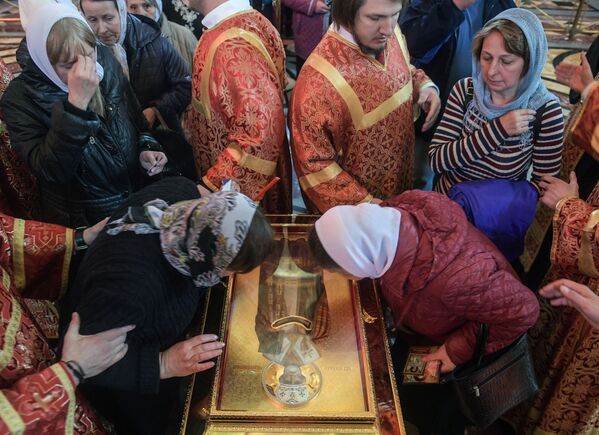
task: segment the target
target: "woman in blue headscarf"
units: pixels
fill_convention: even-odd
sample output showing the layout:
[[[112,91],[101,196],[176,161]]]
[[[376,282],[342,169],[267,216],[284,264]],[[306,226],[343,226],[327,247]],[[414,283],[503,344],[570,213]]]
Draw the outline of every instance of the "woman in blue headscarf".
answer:
[[[458,81],[452,89],[441,121],[435,133],[429,152],[432,169],[438,174],[435,190],[444,193],[462,205],[470,221],[493,241],[511,262],[522,253],[524,236],[532,221],[541,191],[538,184],[543,177],[556,175],[560,168],[564,127],[562,111],[558,99],[546,89],[541,77],[547,58],[547,40],[541,23],[535,15],[527,10],[514,8],[502,12],[484,26],[473,41],[472,77]]]
[[[536,185],[544,175],[556,175],[559,171],[563,140],[563,118],[558,99],[548,91],[542,81],[541,74],[547,59],[547,41],[542,25],[536,16],[528,10],[514,8],[504,11],[486,24],[476,36],[473,43],[473,76],[457,82],[451,91],[443,117],[437,129],[429,151],[432,169],[439,175],[434,189],[446,194],[453,185],[463,181],[489,179],[523,180],[532,166],[531,182]]]

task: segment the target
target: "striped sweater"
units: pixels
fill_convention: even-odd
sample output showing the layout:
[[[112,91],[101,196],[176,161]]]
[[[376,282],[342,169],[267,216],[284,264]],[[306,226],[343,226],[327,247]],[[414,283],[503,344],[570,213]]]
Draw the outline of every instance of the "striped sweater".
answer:
[[[547,175],[556,176],[559,172],[563,147],[564,125],[562,110],[558,102],[552,100],[536,112],[541,115],[540,129],[529,143],[522,143],[519,136],[509,136],[497,118],[490,121],[483,119],[464,119],[468,103],[472,98],[473,87],[471,77],[457,81],[451,92],[442,118],[433,138],[429,151],[429,158],[432,169],[439,175],[435,190],[446,194],[454,184],[464,181],[487,179],[505,179],[520,180],[525,179],[532,164],[532,175],[530,180],[536,187],[542,176]]]

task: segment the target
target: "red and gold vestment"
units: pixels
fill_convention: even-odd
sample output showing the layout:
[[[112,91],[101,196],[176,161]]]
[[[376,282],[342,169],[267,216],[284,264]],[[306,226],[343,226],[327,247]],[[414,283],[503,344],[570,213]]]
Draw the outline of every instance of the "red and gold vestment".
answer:
[[[205,184],[213,190],[218,190],[225,179],[234,179],[240,186],[241,192],[253,199],[275,175],[282,179],[267,194],[263,201],[263,207],[269,212],[288,213],[291,206],[291,186],[290,161],[282,99],[285,86],[285,55],[283,45],[278,32],[259,12],[248,10],[230,16],[204,32],[194,54],[192,100],[193,110],[189,112],[186,128],[194,151],[196,166]]]
[[[542,300],[540,318],[529,334],[540,390],[529,410],[524,406],[516,410],[512,418],[518,427],[518,434],[599,434],[599,330],[593,328],[580,313],[569,307],[552,307],[546,300]],[[559,202],[553,217],[553,235],[551,253],[551,267],[545,279],[545,283],[564,278],[586,285],[595,292],[599,294],[599,182],[587,198],[565,198]],[[570,171],[576,166],[581,149],[598,159],[599,155],[599,82],[592,89],[582,106],[575,112],[569,125],[564,164]],[[578,156],[574,159],[567,156]]]
[[[22,303],[23,298],[56,300],[66,289],[71,256],[73,251],[73,231],[57,225],[16,219],[0,213],[0,276],[2,290],[0,294],[0,328],[1,332],[0,353],[0,433],[65,434],[104,434],[106,430],[87,402],[75,391],[75,385],[69,370],[63,362],[57,362],[56,354],[49,346],[41,329],[26,305]]]
[[[309,207],[323,212],[336,205],[366,202],[374,198],[385,199],[412,187],[414,151],[414,107],[421,86],[430,81],[424,72],[411,66],[405,40],[397,26],[385,49],[383,63],[363,53],[358,46],[331,28],[305,63],[294,90],[290,118],[293,157],[301,188],[309,201]]]

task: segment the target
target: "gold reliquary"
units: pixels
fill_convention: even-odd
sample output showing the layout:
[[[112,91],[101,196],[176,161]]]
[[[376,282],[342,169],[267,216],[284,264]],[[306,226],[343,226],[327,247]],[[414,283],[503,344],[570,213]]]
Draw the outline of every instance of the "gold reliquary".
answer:
[[[270,216],[277,238],[275,248],[265,263],[251,272],[230,277],[226,295],[223,301],[223,313],[220,336],[226,344],[222,355],[217,362],[210,401],[206,400],[199,404],[188,403],[188,412],[202,415],[205,420],[205,434],[311,434],[315,433],[340,434],[404,434],[377,286],[372,281],[357,283],[339,274],[324,270],[313,259],[308,248],[307,234],[315,218],[294,216]]]

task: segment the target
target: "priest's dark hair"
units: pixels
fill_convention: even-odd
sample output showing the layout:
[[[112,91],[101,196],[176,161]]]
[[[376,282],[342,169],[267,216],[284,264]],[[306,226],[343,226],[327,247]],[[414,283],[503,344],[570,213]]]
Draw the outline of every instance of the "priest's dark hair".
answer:
[[[353,29],[358,10],[369,0],[332,0],[332,8],[331,12],[332,22],[338,26],[342,26],[349,30]],[[401,0],[390,0],[391,2],[400,3],[403,1]]]
[[[315,227],[312,227],[309,233],[308,238],[308,242],[309,248],[317,264],[324,269],[331,269],[336,270],[341,268],[329,255],[326,251],[321,242],[319,238]]]

